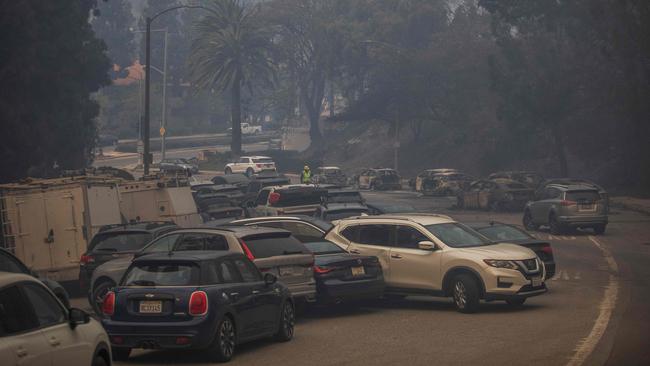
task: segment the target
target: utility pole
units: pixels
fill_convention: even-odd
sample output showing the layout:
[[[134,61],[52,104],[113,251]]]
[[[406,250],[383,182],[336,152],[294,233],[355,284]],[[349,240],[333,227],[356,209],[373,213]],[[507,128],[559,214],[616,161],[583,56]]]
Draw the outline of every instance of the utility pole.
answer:
[[[396,113],[395,125],[394,146],[394,170],[398,171],[399,150],[400,146],[399,135],[399,123],[400,117],[399,108],[398,106]]]
[[[162,94],[163,92],[162,109],[162,115],[160,132],[161,136],[161,159],[164,160],[166,155],[166,118],[167,112],[166,105],[167,71],[167,57],[168,55],[167,50],[168,34],[168,30],[169,29],[165,28],[164,48],[163,75],[163,87]]]
[[[146,44],[145,63],[145,99],[143,135],[144,150],[143,155],[144,176],[149,175],[150,160],[150,89],[151,63],[150,57],[151,49],[150,44],[152,19],[150,17],[146,17],[146,39],[145,46]]]

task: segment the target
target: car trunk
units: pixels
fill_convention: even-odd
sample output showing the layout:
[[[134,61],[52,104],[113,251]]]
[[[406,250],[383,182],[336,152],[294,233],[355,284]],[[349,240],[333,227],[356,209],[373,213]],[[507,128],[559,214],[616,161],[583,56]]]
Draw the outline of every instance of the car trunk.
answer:
[[[345,281],[351,281],[355,280],[375,278],[382,273],[380,265],[376,258],[372,257],[352,255],[348,254],[326,254],[316,256],[315,263],[324,273],[318,275],[322,278],[336,278]]]
[[[589,216],[602,215],[606,214],[606,206],[597,190],[585,190],[583,191],[571,191],[565,192],[565,198],[562,204],[564,209],[572,215],[579,216]]]
[[[175,287],[123,287],[117,290],[116,295],[116,308],[112,319],[118,321],[147,322],[156,322],[160,321],[167,322],[182,321],[192,318],[188,313],[189,299],[192,293],[199,288],[196,286],[187,286]]]

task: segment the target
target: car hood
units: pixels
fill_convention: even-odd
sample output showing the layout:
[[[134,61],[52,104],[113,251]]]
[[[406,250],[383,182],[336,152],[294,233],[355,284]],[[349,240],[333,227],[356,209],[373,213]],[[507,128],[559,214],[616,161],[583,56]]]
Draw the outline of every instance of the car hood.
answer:
[[[486,259],[515,260],[522,260],[536,258],[536,254],[531,250],[525,247],[519,245],[507,243],[498,243],[500,244],[457,249],[467,255],[474,256],[475,258]]]

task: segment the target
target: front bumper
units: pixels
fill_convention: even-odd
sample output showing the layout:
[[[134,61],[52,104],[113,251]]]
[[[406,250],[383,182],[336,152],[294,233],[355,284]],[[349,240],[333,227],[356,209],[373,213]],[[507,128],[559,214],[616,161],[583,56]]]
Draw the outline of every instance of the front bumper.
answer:
[[[317,300],[323,302],[354,300],[379,298],[383,295],[385,284],[383,276],[374,278],[350,281],[346,281],[338,279],[317,280]]]
[[[108,319],[102,319],[102,323],[108,335],[113,348],[133,348],[156,349],[203,349],[208,347],[212,342],[216,330],[216,326],[212,324],[206,317],[202,317],[192,319],[188,321],[174,322],[158,322],[154,323],[140,322],[129,322],[115,321]],[[178,337],[183,337],[188,340],[182,344],[177,344]],[[120,338],[121,342],[117,343],[114,341]]]
[[[501,268],[486,267],[484,272],[485,274],[484,282],[485,288],[485,301],[525,298],[540,295],[548,291],[545,284],[545,270],[526,275],[518,270]]]
[[[557,221],[564,226],[573,227],[586,227],[600,225],[608,225],[608,215],[598,215],[596,216],[558,216]]]

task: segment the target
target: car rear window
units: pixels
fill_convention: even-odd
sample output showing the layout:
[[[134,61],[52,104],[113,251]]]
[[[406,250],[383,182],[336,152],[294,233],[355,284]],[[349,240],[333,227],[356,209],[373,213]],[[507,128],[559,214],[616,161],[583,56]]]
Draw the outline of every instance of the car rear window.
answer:
[[[255,258],[266,258],[276,256],[295,254],[305,254],[309,253],[308,249],[297,239],[289,233],[277,233],[279,234],[261,235],[250,236],[242,239]]]
[[[200,272],[199,266],[194,263],[154,262],[145,262],[141,263],[137,263],[131,266],[125,276],[123,281],[123,285],[128,286],[145,286],[149,287],[160,286],[185,286],[198,285]]]
[[[323,241],[319,242],[315,242],[303,243],[312,253],[319,255],[327,254],[344,253],[345,251],[335,244],[331,242],[327,241]]]
[[[320,204],[323,193],[325,193],[319,190],[308,189],[290,190],[287,189],[283,190],[276,191],[280,196],[279,201],[272,205],[278,207],[289,207],[294,206],[313,205]]]
[[[89,246],[89,251],[119,252],[132,251],[136,251],[142,248],[153,239],[152,234],[145,232],[118,232],[114,233],[102,233],[95,235]]]
[[[570,201],[583,202],[591,202],[596,201],[601,199],[600,195],[598,191],[592,190],[585,190],[581,191],[567,191],[565,195],[565,199]]]
[[[361,216],[363,214],[368,214],[368,210],[364,209],[357,209],[355,210],[350,209],[346,210],[327,211],[324,215],[324,219],[331,221],[351,217]]]

